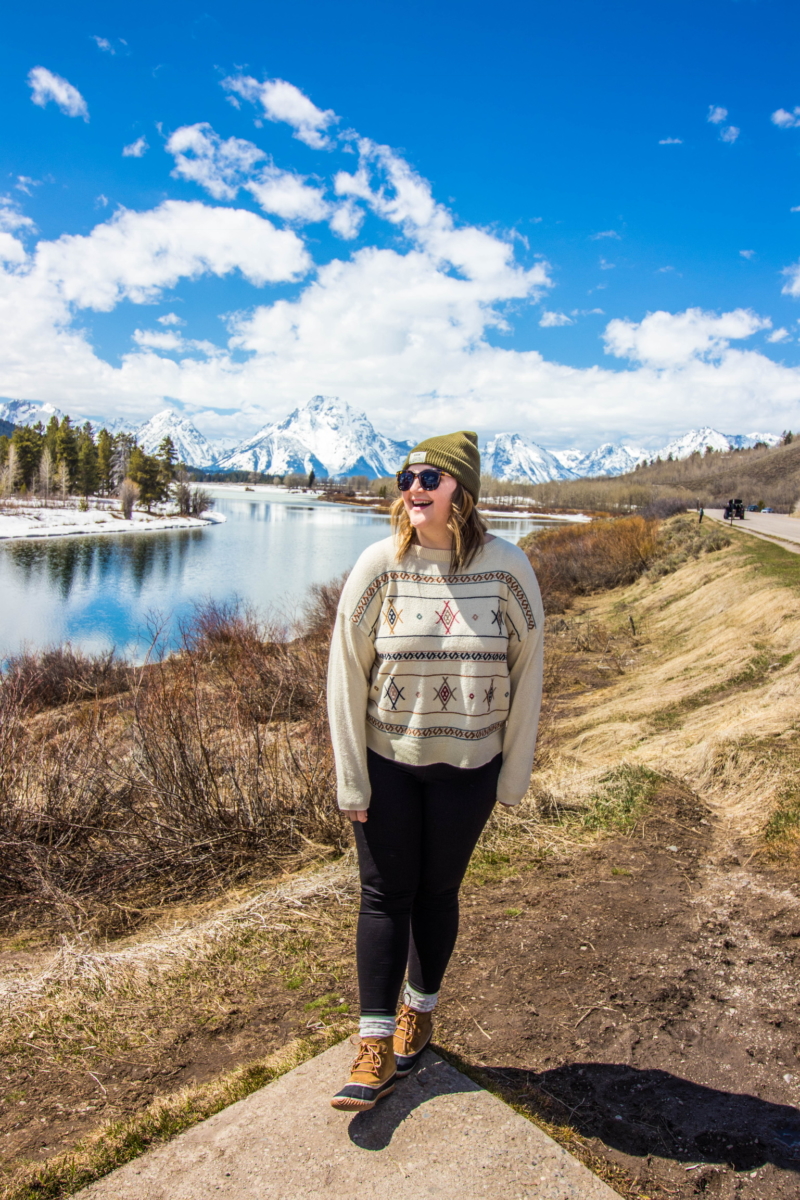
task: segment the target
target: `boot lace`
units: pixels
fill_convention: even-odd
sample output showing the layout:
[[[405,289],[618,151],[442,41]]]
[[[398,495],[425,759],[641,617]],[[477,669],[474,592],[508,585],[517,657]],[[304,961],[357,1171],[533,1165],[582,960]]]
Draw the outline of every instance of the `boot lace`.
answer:
[[[403,1006],[397,1022],[397,1034],[402,1041],[403,1049],[407,1049],[413,1042],[418,1031],[417,1022],[419,1014],[414,1010],[409,1007]]]
[[[362,1041],[357,1055],[351,1067],[351,1073],[361,1068],[371,1069],[378,1076],[382,1065],[382,1059],[379,1051],[373,1043]]]

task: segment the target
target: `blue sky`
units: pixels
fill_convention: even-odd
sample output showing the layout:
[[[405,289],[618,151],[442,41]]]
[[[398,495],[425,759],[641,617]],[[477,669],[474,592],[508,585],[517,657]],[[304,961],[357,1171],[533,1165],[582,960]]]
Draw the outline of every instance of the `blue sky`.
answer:
[[[800,425],[800,119],[796,59],[799,7],[774,0],[711,0],[707,3],[437,4],[242,4],[20,7],[8,17],[0,58],[5,115],[1,162],[6,264],[0,294],[0,394],[54,402],[69,411],[142,420],[168,403],[185,410],[210,437],[242,437],[319,391],[366,409],[378,428],[403,437],[468,423],[484,433],[518,429],[553,447],[620,439],[652,443],[706,422],[733,433]]]

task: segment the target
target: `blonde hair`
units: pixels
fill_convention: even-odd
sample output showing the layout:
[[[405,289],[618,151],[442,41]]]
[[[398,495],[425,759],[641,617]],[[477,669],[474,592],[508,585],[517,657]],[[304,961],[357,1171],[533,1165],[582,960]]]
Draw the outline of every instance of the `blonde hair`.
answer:
[[[483,545],[488,527],[478,511],[475,501],[470,493],[458,482],[453,494],[447,527],[452,537],[451,555],[449,567],[450,574],[455,574],[468,567]],[[404,558],[412,544],[418,544],[416,532],[410,521],[402,495],[394,501],[391,510],[391,522],[396,541],[396,556],[398,561]]]

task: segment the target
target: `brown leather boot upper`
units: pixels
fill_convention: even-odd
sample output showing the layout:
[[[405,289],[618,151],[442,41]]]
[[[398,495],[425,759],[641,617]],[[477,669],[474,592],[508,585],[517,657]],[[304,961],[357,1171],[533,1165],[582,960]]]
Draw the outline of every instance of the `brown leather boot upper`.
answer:
[[[395,1056],[412,1057],[430,1041],[432,1026],[433,1014],[419,1012],[403,1003],[398,1017],[396,1032],[394,1036],[394,1052]]]
[[[395,1055],[392,1037],[362,1037],[360,1041],[358,1053],[351,1067],[350,1083],[373,1088],[378,1088],[395,1073]]]

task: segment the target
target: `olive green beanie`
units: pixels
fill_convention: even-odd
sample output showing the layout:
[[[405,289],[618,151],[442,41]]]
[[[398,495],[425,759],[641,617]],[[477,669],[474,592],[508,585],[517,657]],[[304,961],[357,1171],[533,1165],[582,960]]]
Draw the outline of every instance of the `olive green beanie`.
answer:
[[[401,469],[405,470],[409,465],[424,463],[437,467],[451,475],[478,501],[480,489],[480,458],[477,433],[470,431],[459,431],[452,433],[428,438],[419,443],[408,455]]]

